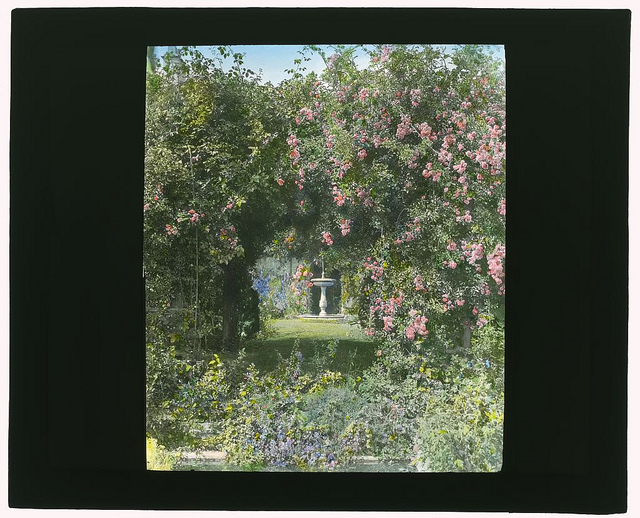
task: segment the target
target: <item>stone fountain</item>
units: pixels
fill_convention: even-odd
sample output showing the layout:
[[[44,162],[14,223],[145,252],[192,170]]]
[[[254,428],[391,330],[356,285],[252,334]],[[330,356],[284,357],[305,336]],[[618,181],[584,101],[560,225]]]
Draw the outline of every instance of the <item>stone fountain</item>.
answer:
[[[325,278],[324,261],[322,261],[322,273],[321,278],[311,279],[311,283],[316,287],[320,287],[321,291],[321,295],[319,304],[320,312],[318,315],[303,315],[299,318],[324,319],[343,319],[345,315],[339,314],[328,314],[326,311],[328,304],[326,296],[326,292],[327,288],[334,286],[338,280],[331,278]]]
[[[323,263],[322,277],[315,279],[310,280],[313,284],[313,285],[321,288],[321,296],[319,304],[320,310],[319,317],[324,318],[328,317],[326,310],[328,304],[326,297],[326,292],[327,288],[335,285],[336,280],[331,278],[325,278],[324,265]]]

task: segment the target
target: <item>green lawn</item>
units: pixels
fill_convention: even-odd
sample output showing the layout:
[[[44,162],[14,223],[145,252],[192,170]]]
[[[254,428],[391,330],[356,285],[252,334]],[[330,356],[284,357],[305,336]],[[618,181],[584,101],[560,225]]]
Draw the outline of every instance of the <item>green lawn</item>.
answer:
[[[279,319],[272,322],[277,334],[277,335],[267,341],[276,341],[299,338],[301,340],[327,340],[331,339],[363,341],[367,341],[368,337],[364,334],[356,323],[352,323],[342,320],[326,321],[310,319],[297,319]]]
[[[249,362],[253,362],[260,371],[266,372],[274,369],[281,357],[286,358],[290,356],[295,346],[303,354],[303,370],[330,370],[339,371],[345,374],[353,374],[361,372],[373,362],[377,347],[360,329],[357,325],[342,321],[325,321],[294,319],[282,319],[272,321],[274,333],[265,338],[246,341],[243,345]]]

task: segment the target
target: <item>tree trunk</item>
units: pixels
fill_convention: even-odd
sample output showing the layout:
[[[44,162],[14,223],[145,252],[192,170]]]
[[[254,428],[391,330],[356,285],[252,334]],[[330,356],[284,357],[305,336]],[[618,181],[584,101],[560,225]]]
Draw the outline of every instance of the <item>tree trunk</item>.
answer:
[[[463,348],[469,350],[471,347],[471,338],[472,332],[470,324],[467,322],[465,322],[463,336]]]
[[[235,278],[235,269],[232,263],[223,266],[224,275],[223,298],[223,346],[225,350],[233,350],[235,339],[237,332],[237,292]]]
[[[456,353],[465,354],[470,352],[471,348],[471,342],[472,332],[471,325],[468,320],[463,325],[462,341],[462,345],[458,346],[454,345],[451,347],[445,346],[445,352],[451,354]]]

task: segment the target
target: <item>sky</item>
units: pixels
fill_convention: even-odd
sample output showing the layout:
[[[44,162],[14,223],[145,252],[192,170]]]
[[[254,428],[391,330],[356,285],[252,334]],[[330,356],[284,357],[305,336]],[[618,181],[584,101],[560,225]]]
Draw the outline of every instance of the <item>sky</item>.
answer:
[[[294,59],[301,58],[300,52],[305,48],[301,45],[236,45],[231,47],[232,51],[245,54],[243,66],[255,72],[262,70],[262,77],[264,82],[270,82],[277,84],[290,76],[284,70],[294,68]],[[324,68],[323,59],[316,53],[307,53],[312,60],[301,65],[307,68],[306,72],[314,71],[320,73]],[[369,63],[369,56],[363,51],[356,54],[355,62],[360,69],[365,68]],[[495,56],[504,59],[504,46],[498,45],[486,46],[486,48],[492,50]],[[207,56],[212,57],[211,47],[196,47]],[[156,55],[161,56],[167,51],[168,47],[156,47]],[[222,63],[224,68],[229,67],[232,61],[229,59]],[[328,55],[332,54],[330,46],[322,46]],[[444,48],[452,49],[452,45],[443,45]]]

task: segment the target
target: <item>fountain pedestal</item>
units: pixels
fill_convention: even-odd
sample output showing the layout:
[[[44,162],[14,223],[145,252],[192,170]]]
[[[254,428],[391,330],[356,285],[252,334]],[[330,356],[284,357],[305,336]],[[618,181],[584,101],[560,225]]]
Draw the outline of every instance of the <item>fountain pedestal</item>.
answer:
[[[319,304],[320,310],[319,317],[327,317],[329,316],[326,311],[327,305],[326,290],[327,288],[335,285],[336,281],[335,279],[326,278],[322,277],[323,278],[313,279],[311,281],[315,287],[316,286],[321,287],[321,296]]]

